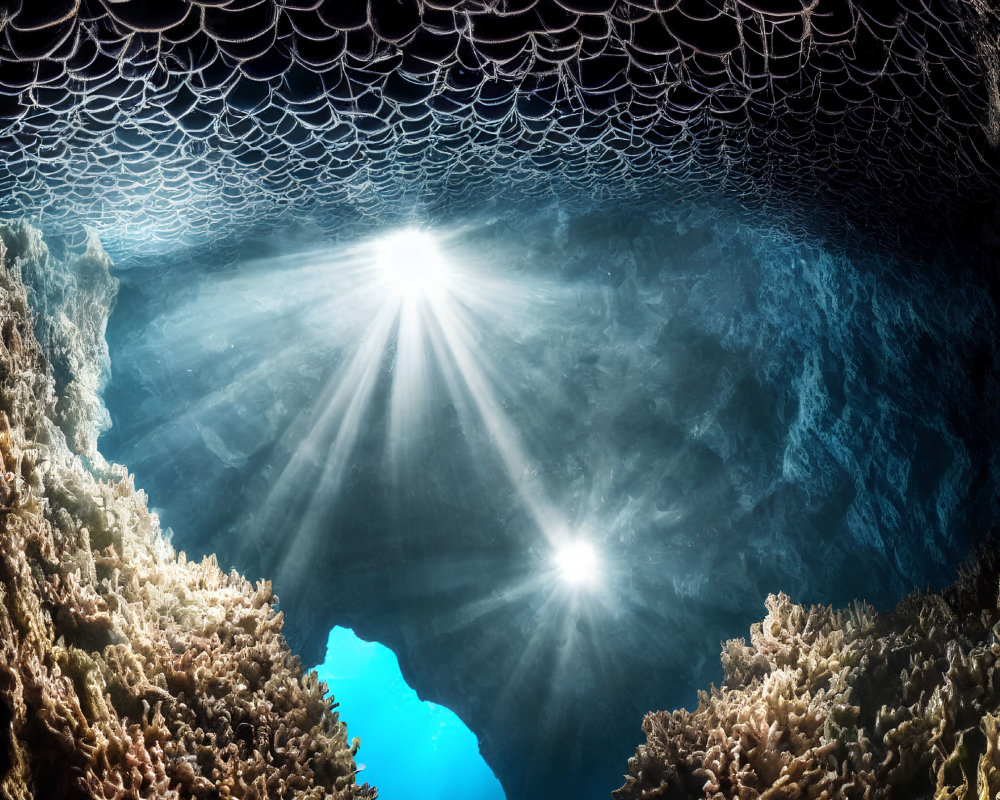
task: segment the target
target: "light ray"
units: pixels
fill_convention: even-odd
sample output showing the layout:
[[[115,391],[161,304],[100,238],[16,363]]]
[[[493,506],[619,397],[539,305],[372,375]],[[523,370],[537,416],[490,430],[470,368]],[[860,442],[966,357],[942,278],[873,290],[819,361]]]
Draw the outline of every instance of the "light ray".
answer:
[[[427,422],[429,408],[430,366],[427,355],[424,327],[421,322],[421,309],[413,304],[404,303],[399,311],[396,357],[393,366],[393,379],[391,389],[388,446],[389,463],[395,471],[403,461],[413,434]]]
[[[440,362],[450,367],[452,375],[460,379],[461,387],[472,400],[479,417],[489,434],[491,442],[500,456],[510,479],[541,532],[547,534],[560,518],[538,483],[533,462],[526,456],[516,431],[499,403],[494,387],[484,373],[481,363],[482,356],[476,353],[467,343],[476,340],[465,319],[453,303],[440,303],[435,306],[435,313],[430,331],[434,351]],[[459,382],[453,379],[450,383],[453,392],[457,391]]]
[[[287,497],[307,493],[304,514],[294,522],[300,531],[310,533],[317,531],[320,521],[336,500],[369,407],[378,374],[395,319],[395,308],[386,304],[376,317],[357,352],[344,369],[336,374],[329,383],[332,394],[306,434],[296,440],[298,446],[269,494],[265,507],[280,513],[287,505]],[[301,558],[308,558],[309,539],[300,535],[293,538],[293,546],[284,552],[279,570],[298,570]],[[322,464],[319,480],[310,479],[317,464]]]
[[[530,338],[548,313],[560,313],[572,298],[540,278],[508,280],[503,275],[515,265],[479,263],[474,256],[447,250],[447,239],[411,229],[347,248],[243,265],[238,273],[201,284],[179,314],[165,318],[170,339],[181,343],[178,362],[190,362],[194,376],[203,373],[205,358],[225,354],[233,377],[223,390],[209,391],[170,424],[184,426],[224,463],[260,457],[251,419],[243,426],[232,418],[232,407],[266,408],[268,403],[242,400],[273,395],[275,384],[298,383],[303,371],[312,370],[314,383],[293,387],[291,396],[312,399],[295,414],[274,410],[284,427],[271,452],[260,504],[244,522],[259,553],[273,566],[276,579],[291,579],[322,541],[348,534],[330,527],[361,442],[384,445],[386,471],[381,477],[388,502],[393,502],[392,488],[405,489],[411,479],[421,480],[421,460],[434,444],[443,406],[453,407],[469,449],[469,464],[484,480],[495,481],[498,466],[540,541],[532,571],[546,579],[519,592],[557,591],[560,585],[547,556],[565,537],[567,521],[550,496],[538,460],[546,455],[531,452],[546,417],[539,403],[524,403],[525,377],[534,376],[539,399],[557,397],[560,388],[543,366],[517,359],[517,344]],[[223,319],[211,309],[229,308]]]

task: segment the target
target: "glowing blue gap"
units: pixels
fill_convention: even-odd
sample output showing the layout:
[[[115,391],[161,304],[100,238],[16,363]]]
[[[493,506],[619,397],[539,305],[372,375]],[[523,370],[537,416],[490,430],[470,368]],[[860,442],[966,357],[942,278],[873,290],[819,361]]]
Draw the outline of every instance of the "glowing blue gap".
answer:
[[[506,800],[500,784],[480,754],[476,737],[454,712],[442,706],[421,700],[403,678],[395,654],[384,645],[359,639],[351,629],[337,626],[329,634],[326,661],[315,669],[321,680],[326,681],[339,704],[338,711],[346,724],[348,740],[359,737],[362,744],[355,761],[366,766],[357,776],[358,783],[367,782],[377,787],[380,800],[454,800],[456,787],[461,787],[463,797],[473,800]]]

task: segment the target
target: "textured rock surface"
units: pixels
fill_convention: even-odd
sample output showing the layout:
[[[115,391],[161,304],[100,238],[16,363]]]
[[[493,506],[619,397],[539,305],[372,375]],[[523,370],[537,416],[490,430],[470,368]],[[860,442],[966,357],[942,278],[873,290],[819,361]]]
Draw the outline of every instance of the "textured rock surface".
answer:
[[[0,232],[0,596],[0,796],[13,800],[32,798],[226,798],[374,798],[374,790],[356,785],[352,748],[314,673],[305,675],[280,634],[282,624],[269,583],[252,584],[238,575],[222,573],[213,558],[195,564],[175,554],[162,538],[155,518],[123,469],[92,461],[90,468],[70,452],[56,418],[74,430],[80,417],[60,413],[50,372],[35,337],[17,260],[7,247],[25,240],[7,227]]]
[[[751,627],[749,646],[744,640],[729,640],[721,656],[725,674],[723,686],[700,694],[697,710],[649,713],[642,723],[646,741],[631,760],[625,785],[613,794],[616,800],[647,798],[768,798],[931,798],[946,800],[995,798],[1000,790],[1000,640],[1000,551],[996,534],[981,549],[978,561],[962,573],[957,583],[940,594],[914,594],[901,601],[892,612],[880,615],[861,604],[839,612],[824,606],[801,607],[782,594],[768,596],[766,618]]]

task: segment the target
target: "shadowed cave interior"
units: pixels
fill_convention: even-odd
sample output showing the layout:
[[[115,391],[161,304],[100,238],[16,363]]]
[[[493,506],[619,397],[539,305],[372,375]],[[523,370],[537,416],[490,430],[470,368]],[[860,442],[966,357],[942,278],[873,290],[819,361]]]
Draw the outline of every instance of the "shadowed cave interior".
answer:
[[[452,709],[470,729],[508,799],[609,797],[644,735],[645,712],[696,706],[698,689],[753,672],[719,642],[745,635],[771,593],[844,608],[856,597],[885,610],[915,589],[943,590],[998,516],[997,266],[998,14],[987,2],[509,0],[163,2],[94,2],[0,5],[1,214],[12,220],[4,239],[24,278],[69,447],[89,464],[107,458],[132,472],[177,549],[274,584],[288,642],[307,667],[323,663],[329,632],[339,626],[390,648],[418,697]],[[75,255],[88,246],[111,256],[110,274]],[[781,605],[768,605],[769,620],[795,618]]]

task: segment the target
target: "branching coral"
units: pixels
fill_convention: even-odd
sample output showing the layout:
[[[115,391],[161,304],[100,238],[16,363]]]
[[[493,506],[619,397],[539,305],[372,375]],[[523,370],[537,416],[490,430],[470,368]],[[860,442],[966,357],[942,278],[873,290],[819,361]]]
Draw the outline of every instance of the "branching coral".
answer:
[[[613,793],[615,800],[680,797],[745,800],[927,798],[938,800],[994,800],[1000,792],[1000,609],[998,603],[1000,540],[995,534],[982,547],[975,563],[963,570],[957,583],[941,594],[917,594],[904,599],[891,613],[880,616],[862,605],[843,612],[820,606],[804,609],[782,595],[767,597],[767,618],[751,627],[750,645],[741,640],[728,641],[722,654],[724,686],[701,693],[696,711],[650,712],[642,723],[647,739],[630,761],[625,786]]]
[[[71,453],[57,424],[56,399],[43,355],[34,335],[17,264],[0,265],[0,798],[190,798],[375,798],[375,789],[355,783],[354,752],[323,685],[287,650],[270,585],[222,573],[214,559],[193,563],[166,545],[142,495],[121,468],[89,465]]]

